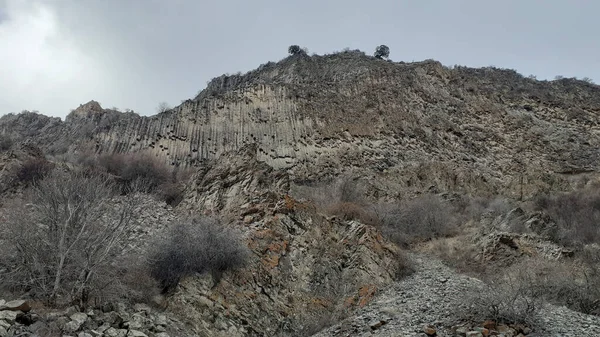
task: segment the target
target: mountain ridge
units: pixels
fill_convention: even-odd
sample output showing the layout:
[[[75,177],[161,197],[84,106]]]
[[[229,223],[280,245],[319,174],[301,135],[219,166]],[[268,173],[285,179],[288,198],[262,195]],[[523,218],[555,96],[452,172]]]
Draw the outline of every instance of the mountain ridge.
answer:
[[[94,101],[82,105],[67,116],[64,122],[49,120],[33,127],[24,124],[18,115],[0,117],[1,132],[26,133],[29,140],[45,148],[56,148],[55,152],[79,150],[99,153],[150,152],[173,166],[192,166],[256,142],[259,159],[274,167],[288,169],[294,181],[308,181],[332,178],[347,170],[365,176],[409,171],[411,178],[400,184],[449,190],[477,181],[468,191],[491,190],[514,196],[523,189],[512,185],[527,167],[525,181],[544,181],[541,186],[528,186],[525,194],[531,195],[552,187],[554,178],[561,189],[568,185],[563,176],[596,173],[600,162],[600,86],[573,79],[541,81],[523,77],[515,71],[493,68],[446,67],[434,60],[411,63],[383,61],[354,50],[323,56],[295,55],[276,63],[270,62],[242,75],[221,76],[214,79],[195,97],[170,110],[149,117],[102,108]],[[425,166],[436,179],[420,178],[415,166]]]

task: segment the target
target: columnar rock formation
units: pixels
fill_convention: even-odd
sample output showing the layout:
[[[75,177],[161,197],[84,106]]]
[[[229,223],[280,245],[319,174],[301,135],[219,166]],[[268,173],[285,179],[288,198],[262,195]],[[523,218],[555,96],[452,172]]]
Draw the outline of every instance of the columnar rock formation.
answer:
[[[600,86],[572,79],[547,82],[526,78],[513,71],[493,68],[473,69],[463,67],[447,68],[438,62],[396,63],[374,59],[358,52],[345,52],[332,55],[311,57],[300,55],[264,65],[244,75],[222,76],[213,80],[198,96],[169,111],[148,117],[102,109],[97,102],[87,103],[74,110],[63,123],[45,119],[24,127],[18,116],[3,117],[0,128],[7,132],[22,129],[41,145],[62,149],[84,141],[96,152],[149,151],[173,165],[190,166],[251,143],[257,144],[258,158],[273,167],[287,169],[295,181],[332,177],[344,171],[356,171],[361,175],[373,178],[385,176],[405,188],[474,191],[528,196],[544,190],[567,188],[571,176],[597,172],[600,161]]]

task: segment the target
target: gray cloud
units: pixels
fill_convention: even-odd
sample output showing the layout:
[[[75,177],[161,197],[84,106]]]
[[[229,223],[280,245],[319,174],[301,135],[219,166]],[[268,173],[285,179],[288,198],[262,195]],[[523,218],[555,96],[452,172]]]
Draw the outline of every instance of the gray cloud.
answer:
[[[300,1],[254,0],[205,1],[183,0],[0,0],[0,114],[28,109],[63,117],[79,104],[95,98],[106,107],[130,108],[141,114],[154,114],[159,101],[166,101],[173,105],[193,96],[213,77],[226,73],[251,70],[263,62],[284,58],[289,44],[298,44],[320,54],[351,47],[371,53],[376,45],[384,43],[391,47],[391,59],[409,61],[433,58],[447,65],[494,66],[516,69],[525,75],[533,74],[542,79],[551,79],[558,74],[567,77],[589,77],[600,83],[600,41],[595,37],[600,30],[596,15],[600,10],[600,3],[591,0],[555,1],[530,0],[493,2],[470,0],[447,1],[443,0],[415,1],[382,0],[371,3],[356,0]]]

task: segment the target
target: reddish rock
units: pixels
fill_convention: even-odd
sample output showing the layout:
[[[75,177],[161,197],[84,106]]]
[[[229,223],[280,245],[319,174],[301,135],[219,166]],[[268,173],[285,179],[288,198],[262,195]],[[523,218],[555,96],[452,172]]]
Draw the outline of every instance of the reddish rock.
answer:
[[[497,329],[496,328],[497,325],[495,321],[491,320],[487,320],[481,325],[485,328],[489,330]]]

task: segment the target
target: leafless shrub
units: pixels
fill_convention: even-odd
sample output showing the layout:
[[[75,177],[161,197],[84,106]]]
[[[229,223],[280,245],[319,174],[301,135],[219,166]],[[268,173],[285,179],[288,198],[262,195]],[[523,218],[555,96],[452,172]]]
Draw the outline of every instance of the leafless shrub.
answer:
[[[161,200],[165,201],[169,205],[174,207],[178,205],[183,199],[183,188],[177,183],[167,182],[169,183],[164,183],[159,186],[157,190],[157,193]]]
[[[245,262],[248,254],[247,248],[241,241],[239,235],[235,231],[223,227],[220,223],[213,219],[205,217],[200,217],[187,222],[178,223],[171,228],[168,237],[156,244],[149,257],[151,274],[160,284],[164,294],[175,288],[182,278],[198,273],[210,272],[218,282],[223,272],[242,266]]]
[[[500,275],[493,275],[483,289],[474,290],[465,296],[465,300],[467,309],[466,316],[473,321],[480,322],[490,319],[498,323],[507,324],[523,324],[533,328],[537,323],[538,313],[541,306],[540,295],[534,287],[533,289],[530,285],[535,276],[529,269],[525,268],[521,265],[516,265],[511,267],[509,271],[505,272]]]
[[[172,109],[172,108],[168,103],[164,102],[160,102],[156,110],[157,113],[163,113],[168,111]]]
[[[592,188],[579,191],[551,196],[545,195],[537,197],[535,201],[535,209],[544,212],[552,218],[557,223],[557,230],[553,239],[562,244],[572,245],[577,244],[600,243],[600,228],[597,223],[600,223],[600,190]]]
[[[2,213],[2,229],[10,240],[6,242],[10,247],[9,254],[1,254],[2,265],[6,266],[2,280],[11,288],[29,292],[33,296],[54,304],[76,301],[83,305],[105,288],[105,282],[111,282],[104,277],[114,271],[112,262],[124,253],[125,242],[132,225],[134,197],[129,197],[126,202],[118,204],[112,203],[113,191],[110,181],[100,177],[89,177],[76,173],[54,172],[45,179],[36,181],[26,199],[9,206]]]
[[[170,172],[166,165],[149,155],[135,153],[137,154],[119,154],[101,155],[96,160],[97,165],[102,168],[108,173],[116,177],[119,181],[123,191],[127,191],[134,182],[139,181],[143,187],[144,192],[155,192],[160,185],[170,180]]]
[[[528,286],[532,289],[531,293],[538,297],[555,304],[564,305],[573,310],[579,311],[588,314],[600,314],[600,273],[595,265],[585,265],[575,260],[557,261],[538,259],[527,259],[518,263],[517,268],[527,269],[532,276],[528,280]]]
[[[456,224],[451,207],[439,197],[432,195],[425,195],[401,204],[383,205],[378,206],[377,212],[381,222],[382,232],[392,240],[399,244],[404,245],[417,241],[427,240],[452,234],[456,228]]]
[[[52,170],[53,166],[49,161],[44,158],[32,158],[24,162],[17,168],[15,173],[17,180],[26,184],[30,184],[35,182],[45,177]]]

